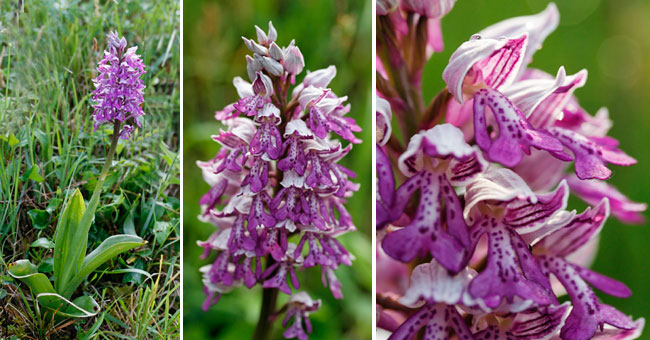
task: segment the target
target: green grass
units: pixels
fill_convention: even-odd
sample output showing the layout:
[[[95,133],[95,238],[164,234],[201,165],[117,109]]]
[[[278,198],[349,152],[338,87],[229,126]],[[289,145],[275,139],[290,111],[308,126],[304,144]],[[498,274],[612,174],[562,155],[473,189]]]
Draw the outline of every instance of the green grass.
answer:
[[[184,246],[183,277],[184,304],[183,308],[184,336],[189,339],[250,339],[259,315],[262,293],[258,286],[251,290],[242,287],[222,296],[220,301],[206,313],[200,309],[204,298],[199,267],[214,260],[198,260],[203,250],[195,244],[197,240],[205,240],[215,230],[213,226],[197,221],[199,211],[198,200],[208,189],[195,162],[213,158],[219,146],[209,138],[222,127],[213,118],[215,112],[238,98],[232,83],[233,76],[246,76],[245,57],[248,52],[240,36],[255,37],[254,24],[265,29],[271,19],[278,32],[279,45],[286,45],[294,38],[304,56],[307,71],[336,65],[338,72],[330,87],[339,95],[348,95],[352,108],[351,115],[364,130],[359,136],[365,143],[355,146],[350,154],[341,162],[358,173],[355,182],[361,183],[361,188],[346,205],[358,229],[339,238],[356,258],[351,267],[342,266],[335,271],[342,284],[344,299],[336,300],[320,281],[320,269],[312,269],[298,273],[302,289],[308,291],[312,297],[324,300],[322,308],[310,316],[314,331],[309,339],[370,339],[372,334],[371,273],[371,149],[372,124],[371,1],[296,1],[274,0],[213,1],[199,0],[184,2],[184,80],[184,138],[183,151],[184,169],[183,242]],[[281,339],[282,327],[275,322],[273,339]]]
[[[0,311],[0,336],[16,336],[20,338],[147,339],[178,338],[180,333],[180,245],[179,156],[180,86],[179,3],[174,1],[56,1],[35,0],[26,2],[24,9],[17,8],[17,1],[0,3],[0,51],[5,51],[0,62],[0,246],[1,253],[0,270],[0,303],[7,307]],[[136,45],[147,68],[143,127],[128,141],[122,141],[104,186],[99,208],[89,235],[89,248],[93,248],[108,236],[120,233],[136,234],[147,240],[148,244],[115,258],[91,275],[78,293],[92,294],[103,308],[97,317],[61,323],[43,320],[27,287],[14,281],[6,275],[7,264],[25,258],[39,265],[39,271],[51,275],[52,251],[33,242],[40,239],[43,244],[53,240],[55,226],[67,197],[78,187],[88,200],[102,167],[109,140],[109,129],[102,128],[93,133],[91,93],[96,64],[104,54],[106,32],[116,30],[125,36],[131,45]]]

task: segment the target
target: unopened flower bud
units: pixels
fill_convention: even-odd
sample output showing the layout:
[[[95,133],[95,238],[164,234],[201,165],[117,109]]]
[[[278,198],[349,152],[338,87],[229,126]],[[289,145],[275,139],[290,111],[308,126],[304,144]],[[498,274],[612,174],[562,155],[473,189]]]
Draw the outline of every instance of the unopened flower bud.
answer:
[[[269,51],[269,55],[274,59],[278,61],[281,61],[283,58],[283,53],[281,48],[274,42],[270,44]]]
[[[282,64],[281,64],[277,61],[271,58],[265,56],[263,57],[262,58],[262,65],[267,72],[275,76],[280,76],[283,74],[284,70]]]
[[[269,50],[265,47],[255,42],[254,40],[245,38],[246,37],[242,37],[247,48],[254,53],[256,53],[260,55],[267,55]]]
[[[291,74],[295,75],[301,73],[304,67],[304,58],[299,48],[295,45],[293,40],[290,45],[285,49],[284,53],[283,64],[286,70]]]

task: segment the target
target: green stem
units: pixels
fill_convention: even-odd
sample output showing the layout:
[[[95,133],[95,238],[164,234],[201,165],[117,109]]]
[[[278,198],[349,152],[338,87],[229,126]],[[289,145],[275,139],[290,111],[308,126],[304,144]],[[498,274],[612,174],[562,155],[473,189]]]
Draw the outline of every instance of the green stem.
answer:
[[[114,129],[109,150],[108,150],[103,168],[93,192],[93,194],[87,209],[86,213],[90,212],[93,215],[95,210],[99,200],[102,190],[103,184],[106,178],[109,169],[110,169],[119,139],[120,134],[121,122],[114,123]]]
[[[88,204],[78,227],[79,228],[78,233],[85,236],[83,239],[83,245],[77,249],[79,253],[73,257],[79,259],[76,264],[70,264],[78,266],[73,272],[78,272],[82,266],[84,257],[81,253],[86,251],[88,234],[101,194],[103,185],[111,165],[114,154],[119,140],[121,123],[119,122],[114,123],[114,131],[112,137],[111,144],[106,157],[104,166],[94,189],[92,197]],[[63,296],[67,298],[70,298],[74,291],[66,291]]]
[[[271,317],[275,310],[279,290],[275,288],[267,288],[263,290],[263,297],[262,304],[260,312],[259,320],[252,338],[252,340],[269,340],[272,333],[272,324]]]

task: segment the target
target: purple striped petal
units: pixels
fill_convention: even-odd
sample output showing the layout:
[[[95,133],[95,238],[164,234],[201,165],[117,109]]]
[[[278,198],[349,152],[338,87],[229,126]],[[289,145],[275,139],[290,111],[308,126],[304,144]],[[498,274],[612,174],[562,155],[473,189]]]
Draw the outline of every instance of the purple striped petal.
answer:
[[[537,249],[542,250],[546,253],[562,257],[568,256],[578,250],[599,233],[603,226],[609,215],[609,205],[607,200],[603,199],[598,205],[593,208],[589,207],[582,213],[578,215],[565,226],[544,237],[541,241],[534,246]]]
[[[503,223],[517,231],[520,234],[534,231],[545,225],[548,221],[552,219],[558,211],[564,210],[566,208],[569,195],[569,188],[565,181],[562,181],[554,191],[550,193],[536,195],[536,200],[513,200],[506,205],[506,211],[502,221]]]
[[[384,99],[377,96],[376,99],[377,110],[376,113],[376,122],[377,144],[384,146],[387,143],[391,136],[392,129],[391,125],[392,119],[392,113],[390,103]]]
[[[443,73],[443,78],[450,92],[459,103],[463,104],[465,100],[472,97],[473,93],[479,88],[486,87],[498,90],[509,85],[515,80],[523,61],[523,55],[527,49],[528,36],[524,34],[512,39],[484,39],[479,35],[475,35],[468,41],[462,44],[452,55]]]
[[[562,118],[562,112],[567,103],[571,98],[576,89],[584,86],[587,78],[587,71],[584,69],[574,75],[567,76],[564,67],[560,67],[554,80],[549,74],[541,78],[533,78],[519,81],[503,91],[504,95],[509,98],[512,102],[523,114],[531,125],[538,129],[543,129],[552,126],[558,119]],[[541,75],[541,71],[536,73]]]
[[[465,142],[462,131],[450,124],[440,124],[426,131],[422,131],[410,139],[407,149],[399,158],[398,163],[399,168],[406,176],[412,176],[423,169],[425,155],[434,158],[442,158],[451,157],[457,160],[463,161],[475,155],[478,152]]]
[[[608,198],[610,206],[611,213],[620,220],[626,223],[640,224],[644,222],[644,218],[642,214],[647,208],[647,204],[632,201],[613,186],[603,181],[597,180],[581,180],[574,175],[569,175],[566,178],[570,188],[575,194],[586,202],[591,205],[595,205],[604,198]]]
[[[562,328],[571,309],[570,304],[567,302],[561,305],[554,305],[530,311],[518,313],[515,317],[509,333],[515,336],[519,340],[530,340],[547,339],[554,335]]]

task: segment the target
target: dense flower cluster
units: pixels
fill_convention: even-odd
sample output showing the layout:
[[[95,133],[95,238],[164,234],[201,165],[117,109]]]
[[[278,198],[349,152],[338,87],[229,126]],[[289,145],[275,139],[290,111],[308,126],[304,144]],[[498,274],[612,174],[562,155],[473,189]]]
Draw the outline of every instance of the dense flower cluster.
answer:
[[[104,123],[127,123],[121,126],[120,135],[122,139],[129,139],[133,130],[132,121],[140,128],[141,124],[138,117],[145,115],[141,106],[144,102],[143,93],[145,86],[143,81],[140,77],[145,73],[145,66],[137,53],[137,46],[127,48],[127,42],[124,36],[120,38],[117,32],[112,32],[107,35],[109,49],[104,51],[104,57],[97,66],[98,75],[93,81],[95,88],[92,99],[95,103],[93,105],[95,122],[94,126],[95,130]]]
[[[241,99],[216,113],[215,117],[228,128],[212,138],[223,146],[215,158],[198,164],[211,188],[200,200],[202,212],[200,219],[215,225],[218,230],[206,241],[198,244],[205,248],[204,257],[216,251],[217,257],[213,264],[203,267],[206,298],[204,310],[217,302],[220,295],[242,284],[250,288],[259,283],[265,288],[275,288],[291,296],[284,324],[292,317],[294,322],[283,335],[288,338],[306,339],[303,322],[308,332],[312,329],[306,314],[319,308],[321,301],[313,302],[305,292],[295,292],[300,286],[296,271],[316,266],[321,268],[323,282],[336,298],[342,298],[341,287],[334,271],[341,265],[351,265],[351,256],[336,237],[355,228],[345,206],[346,198],[359,188],[349,180],[355,173],[337,163],[351,151],[352,145],[343,146],[333,135],[337,135],[351,143],[361,142],[353,134],[361,130],[352,119],[344,116],[351,110],[346,97],[340,97],[327,87],[336,74],[335,66],[307,73],[302,82],[290,89],[305,66],[302,54],[293,41],[283,49],[276,44],[277,32],[270,22],[268,33],[257,27],[257,40],[242,38],[254,56],[246,56],[250,83],[237,76],[233,82]]]
[[[586,83],[587,70],[569,76],[561,66],[555,77],[529,66],[534,53],[559,23],[559,15],[554,3],[537,15],[509,19],[488,27],[457,48],[442,75],[447,87],[426,108],[421,102],[420,77],[423,65],[430,56],[425,47],[441,48],[440,18],[452,8],[454,1],[378,0],[378,76],[377,135],[377,225],[381,247],[378,254],[378,326],[393,333],[389,339],[412,339],[424,328],[424,339],[562,339],[566,340],[607,339],[634,339],[641,333],[645,320],[634,320],[614,308],[599,301],[592,288],[617,297],[628,297],[632,292],[622,283],[586,268],[593,258],[598,235],[610,213],[626,223],[641,222],[645,204],[632,202],[605,181],[612,174],[607,164],[632,165],[637,161],[618,149],[618,141],[606,135],[611,123],[604,108],[594,117],[581,108],[572,92]],[[566,209],[570,191],[591,205],[582,212]],[[391,135],[391,121],[395,114],[405,142]],[[407,282],[402,279],[409,268],[406,264],[416,265]],[[566,293],[571,300],[560,304],[557,297]],[[572,163],[574,175],[566,173]],[[396,175],[402,184],[396,187]]]

